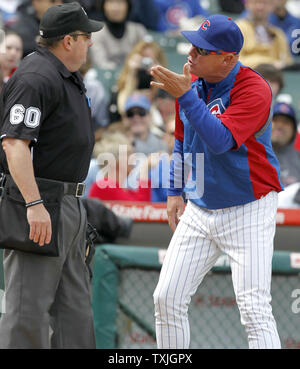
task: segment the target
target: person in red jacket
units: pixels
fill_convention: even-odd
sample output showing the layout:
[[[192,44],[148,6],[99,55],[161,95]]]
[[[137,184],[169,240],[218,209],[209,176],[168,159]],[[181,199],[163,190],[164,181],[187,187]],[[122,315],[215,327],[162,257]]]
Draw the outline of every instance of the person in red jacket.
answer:
[[[147,160],[143,160],[144,165],[141,164],[139,172],[139,180],[129,179],[129,173],[133,170],[135,162],[132,143],[130,139],[124,134],[120,132],[107,132],[100,141],[95,144],[94,153],[97,158],[100,169],[98,179],[92,185],[89,192],[89,197],[97,198],[101,200],[114,201],[151,201],[151,186],[148,177],[148,171]]]

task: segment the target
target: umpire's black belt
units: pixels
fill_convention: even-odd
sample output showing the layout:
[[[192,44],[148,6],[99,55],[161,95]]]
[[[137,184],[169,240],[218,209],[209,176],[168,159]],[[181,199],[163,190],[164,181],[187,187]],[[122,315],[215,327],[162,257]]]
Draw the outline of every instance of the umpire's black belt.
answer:
[[[66,195],[72,195],[76,197],[82,197],[84,194],[85,188],[85,184],[83,183],[75,183],[65,182],[41,178],[35,178],[39,188],[39,190],[41,185],[45,190],[45,191],[53,189],[53,190],[58,189],[61,194]],[[8,186],[6,187],[16,186],[11,176],[7,174],[5,174],[5,182],[6,182]]]
[[[64,182],[64,194],[67,195],[73,195],[76,197],[81,197],[84,195],[85,189],[85,184],[83,183],[70,183]]]

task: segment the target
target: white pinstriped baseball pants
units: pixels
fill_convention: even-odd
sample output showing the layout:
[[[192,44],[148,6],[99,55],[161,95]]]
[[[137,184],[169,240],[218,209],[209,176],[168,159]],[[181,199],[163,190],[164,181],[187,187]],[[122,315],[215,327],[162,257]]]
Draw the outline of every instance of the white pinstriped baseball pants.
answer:
[[[271,285],[273,245],[276,224],[277,192],[271,192],[266,196],[249,204],[217,210],[209,210],[201,208],[189,201],[174,233],[166,254],[161,271],[159,281],[154,293],[157,347],[165,349],[185,349],[189,348],[190,334],[188,315],[188,307],[191,299],[204,277],[214,264],[222,252],[228,255],[230,262],[234,290],[241,318],[241,322],[245,327],[248,338],[249,348],[258,349],[281,348],[280,341],[277,331],[276,323],[272,314],[270,289]]]

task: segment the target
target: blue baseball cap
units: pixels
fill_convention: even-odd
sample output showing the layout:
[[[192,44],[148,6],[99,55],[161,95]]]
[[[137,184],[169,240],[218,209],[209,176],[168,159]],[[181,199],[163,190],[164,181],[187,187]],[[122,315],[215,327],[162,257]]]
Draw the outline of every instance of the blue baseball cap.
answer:
[[[238,54],[242,48],[244,40],[243,34],[238,26],[230,17],[223,15],[217,14],[210,16],[203,21],[200,27],[197,31],[181,31],[182,35],[190,42],[194,45],[200,48],[212,51],[217,51],[222,50],[226,52],[233,52]]]
[[[150,110],[151,106],[151,104],[149,100],[146,96],[142,94],[137,93],[132,95],[126,100],[125,105],[125,111],[127,111],[131,109],[132,108],[137,107],[145,109],[148,112]]]
[[[295,111],[291,105],[281,102],[283,103],[278,103],[274,104],[273,109],[273,117],[276,115],[283,115],[289,117],[293,122],[295,128],[297,129],[297,119]]]

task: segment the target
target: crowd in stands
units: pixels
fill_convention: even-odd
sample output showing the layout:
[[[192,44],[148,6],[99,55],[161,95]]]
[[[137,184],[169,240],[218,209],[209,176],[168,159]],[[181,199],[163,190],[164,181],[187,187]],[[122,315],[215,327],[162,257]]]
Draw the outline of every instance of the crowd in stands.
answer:
[[[165,202],[167,197],[168,173],[174,141],[175,119],[174,98],[166,93],[151,86],[150,67],[156,64],[168,66],[170,61],[164,46],[157,42],[157,35],[180,39],[180,29],[197,29],[206,16],[216,11],[209,0],[79,0],[91,19],[103,20],[105,27],[93,36],[93,43],[87,62],[81,69],[90,101],[95,133],[95,147],[86,184],[86,196],[104,200]],[[289,88],[284,79],[284,71],[299,69],[300,53],[300,17],[293,10],[293,1],[283,0],[216,0],[218,11],[235,19],[243,32],[245,43],[240,55],[240,61],[254,69],[268,81],[273,92],[274,106],[272,133],[272,144],[281,165],[281,180],[286,189],[279,197],[280,207],[300,207],[300,136],[297,132],[298,125],[297,112],[300,106],[300,100],[287,99]],[[0,90],[17,68],[21,60],[34,51],[39,40],[39,23],[42,16],[50,6],[75,0],[0,0],[0,25],[5,33],[6,53],[0,53]],[[104,87],[103,72],[117,75],[116,81],[112,80],[110,88]],[[284,87],[287,94],[281,94]]]

